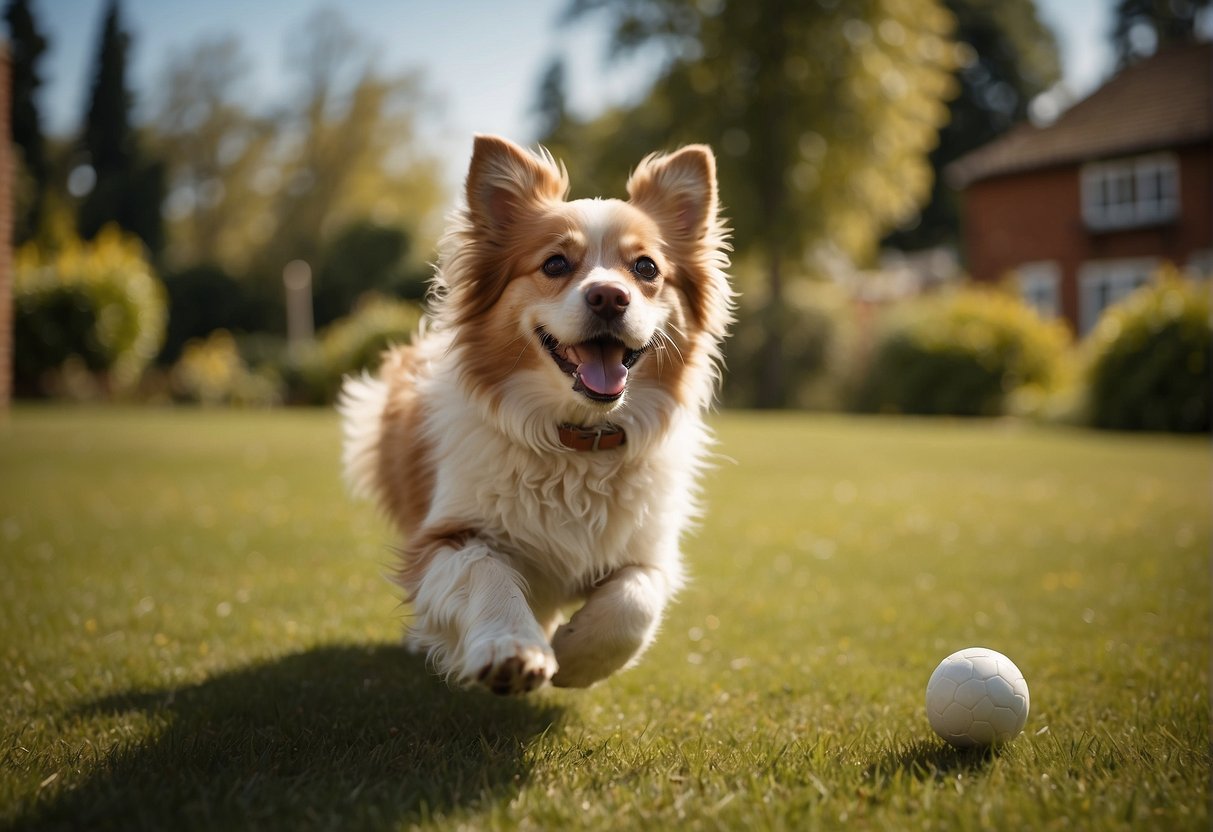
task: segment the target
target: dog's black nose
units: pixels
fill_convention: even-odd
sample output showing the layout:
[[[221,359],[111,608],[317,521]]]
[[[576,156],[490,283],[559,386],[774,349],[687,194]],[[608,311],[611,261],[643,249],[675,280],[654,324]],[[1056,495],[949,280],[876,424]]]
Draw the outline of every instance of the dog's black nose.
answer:
[[[600,283],[589,286],[585,294],[586,303],[595,314],[605,319],[609,320],[622,315],[630,304],[630,293],[627,287],[612,283]]]

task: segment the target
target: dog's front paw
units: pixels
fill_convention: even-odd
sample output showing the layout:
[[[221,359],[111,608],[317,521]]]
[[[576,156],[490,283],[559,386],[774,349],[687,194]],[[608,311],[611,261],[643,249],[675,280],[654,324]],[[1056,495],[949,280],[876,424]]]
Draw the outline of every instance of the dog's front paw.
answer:
[[[497,695],[514,695],[526,693],[540,687],[549,681],[556,672],[557,664],[551,649],[547,645],[527,644],[511,638],[504,638],[479,644],[469,652],[464,663],[466,681],[479,683]]]
[[[626,665],[639,648],[639,639],[633,640],[617,638],[619,634],[612,633],[613,638],[607,638],[579,622],[570,622],[559,627],[552,639],[553,652],[558,656],[559,672],[552,678],[552,684],[557,687],[585,688],[608,677]]]

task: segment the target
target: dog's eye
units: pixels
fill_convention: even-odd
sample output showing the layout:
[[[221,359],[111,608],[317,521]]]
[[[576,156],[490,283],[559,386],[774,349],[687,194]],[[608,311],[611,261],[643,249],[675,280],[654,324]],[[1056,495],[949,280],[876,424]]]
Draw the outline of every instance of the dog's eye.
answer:
[[[567,258],[561,255],[554,255],[546,260],[542,267],[542,271],[547,275],[551,277],[557,277],[565,275],[572,271],[572,267]]]
[[[632,270],[637,276],[645,280],[653,280],[658,276],[659,272],[657,265],[652,259],[646,256],[640,256],[633,265]]]

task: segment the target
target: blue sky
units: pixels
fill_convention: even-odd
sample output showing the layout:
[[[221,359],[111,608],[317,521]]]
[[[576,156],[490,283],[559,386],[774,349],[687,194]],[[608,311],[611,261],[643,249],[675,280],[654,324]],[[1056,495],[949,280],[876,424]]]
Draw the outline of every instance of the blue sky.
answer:
[[[206,36],[238,33],[255,65],[249,95],[268,103],[285,90],[285,41],[317,8],[336,8],[368,43],[386,70],[419,69],[438,107],[429,140],[458,149],[452,155],[463,162],[473,132],[498,132],[522,142],[534,141],[535,128],[528,114],[539,76],[553,55],[562,54],[569,60],[571,106],[586,115],[635,94],[647,76],[646,67],[606,66],[604,34],[592,25],[557,26],[565,0],[352,0],[343,3],[321,0],[121,0],[126,24],[133,35],[132,81],[141,114],[155,106],[154,91],[170,57]],[[48,132],[63,135],[78,130],[106,0],[35,0],[36,14],[52,45],[44,64],[43,110]],[[1037,0],[1043,19],[1058,34],[1067,88],[1078,98],[1091,91],[1108,72],[1112,58],[1106,43],[1114,0]]]

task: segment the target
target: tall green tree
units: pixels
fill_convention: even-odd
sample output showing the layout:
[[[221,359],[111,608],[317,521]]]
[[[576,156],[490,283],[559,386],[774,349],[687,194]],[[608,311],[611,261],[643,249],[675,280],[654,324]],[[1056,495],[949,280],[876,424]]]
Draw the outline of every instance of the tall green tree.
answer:
[[[238,38],[205,38],[169,60],[153,124],[154,150],[168,165],[170,187],[164,208],[170,239],[163,258],[170,269],[189,278],[181,283],[183,303],[225,291],[225,282],[208,278],[222,272],[238,282],[251,310],[244,327],[282,328],[282,269],[289,261],[301,259],[311,264],[317,325],[349,312],[356,298],[367,291],[417,294],[417,273],[429,271],[424,261],[437,235],[438,208],[444,197],[439,165],[422,150],[415,128],[429,104],[416,75],[390,76],[377,70],[370,47],[335,10],[316,12],[290,32],[287,51],[292,87],[287,97],[262,109],[251,109],[246,86],[251,66]],[[172,293],[175,274],[165,277]]]
[[[161,77],[165,78],[150,135],[155,152],[168,165],[168,191],[164,210],[168,239],[164,258],[170,270],[210,262],[233,274],[244,273],[258,250],[274,232],[270,215],[274,189],[279,183],[272,150],[279,130],[273,118],[251,111],[246,103],[250,97],[245,87],[252,66],[237,37],[208,37],[170,57]]]
[[[1122,68],[1168,44],[1194,42],[1197,38],[1197,26],[1202,14],[1207,14],[1210,7],[1210,0],[1118,0],[1111,37],[1117,60],[1117,67]]]
[[[83,131],[82,148],[95,177],[92,189],[82,200],[78,209],[77,222],[80,234],[90,240],[107,224],[114,223],[138,236],[155,256],[163,248],[164,237],[161,209],[164,193],[164,168],[160,163],[143,155],[131,118],[133,97],[128,84],[127,69],[131,37],[123,27],[118,0],[111,0],[106,13]]]
[[[930,189],[931,173],[926,157],[947,114],[945,102],[953,92],[952,17],[937,0],[791,2],[784,0],[572,0],[570,18],[599,14],[609,18],[618,55],[660,48],[668,57],[665,69],[642,104],[609,113],[587,126],[567,123],[544,140],[582,166],[590,157],[615,180],[647,150],[706,140],[720,152],[721,187],[740,256],[761,261],[762,285],[747,289],[765,297],[765,340],[758,405],[772,407],[786,404],[782,343],[789,324],[785,310],[786,283],[810,273],[814,264],[834,253],[864,261],[887,230],[913,214]]]
[[[555,58],[548,65],[541,78],[533,110],[539,122],[538,135],[549,136],[557,132],[568,117],[567,106],[567,73],[564,61],[560,58]]]
[[[19,151],[19,172],[13,239],[17,246],[34,237],[40,225],[51,179],[51,169],[36,96],[42,81],[38,65],[49,44],[39,29],[28,0],[11,0],[5,7],[4,18],[8,27],[11,57],[11,125],[13,141]]]
[[[436,234],[428,225],[441,201],[442,189],[437,166],[423,151],[417,135],[417,120],[424,115],[428,102],[418,75],[387,75],[378,70],[365,43],[335,10],[321,10],[308,18],[290,39],[289,58],[297,91],[280,113],[276,127],[278,135],[270,209],[274,229],[260,248],[258,261],[263,272],[278,274],[286,262],[296,259],[319,263],[324,245],[353,223],[366,219],[380,225],[402,225],[411,228],[419,239],[428,244]]]
[[[945,0],[945,4],[956,20],[955,38],[960,51],[956,76],[958,93],[949,104],[947,124],[939,131],[938,143],[929,156],[934,175],[930,199],[921,211],[885,240],[892,247],[914,250],[943,244],[956,245],[959,239],[959,199],[943,175],[947,166],[968,152],[991,141],[1016,124],[1027,121],[1032,100],[1060,79],[1060,63],[1055,37],[1038,16],[1034,0]]]

